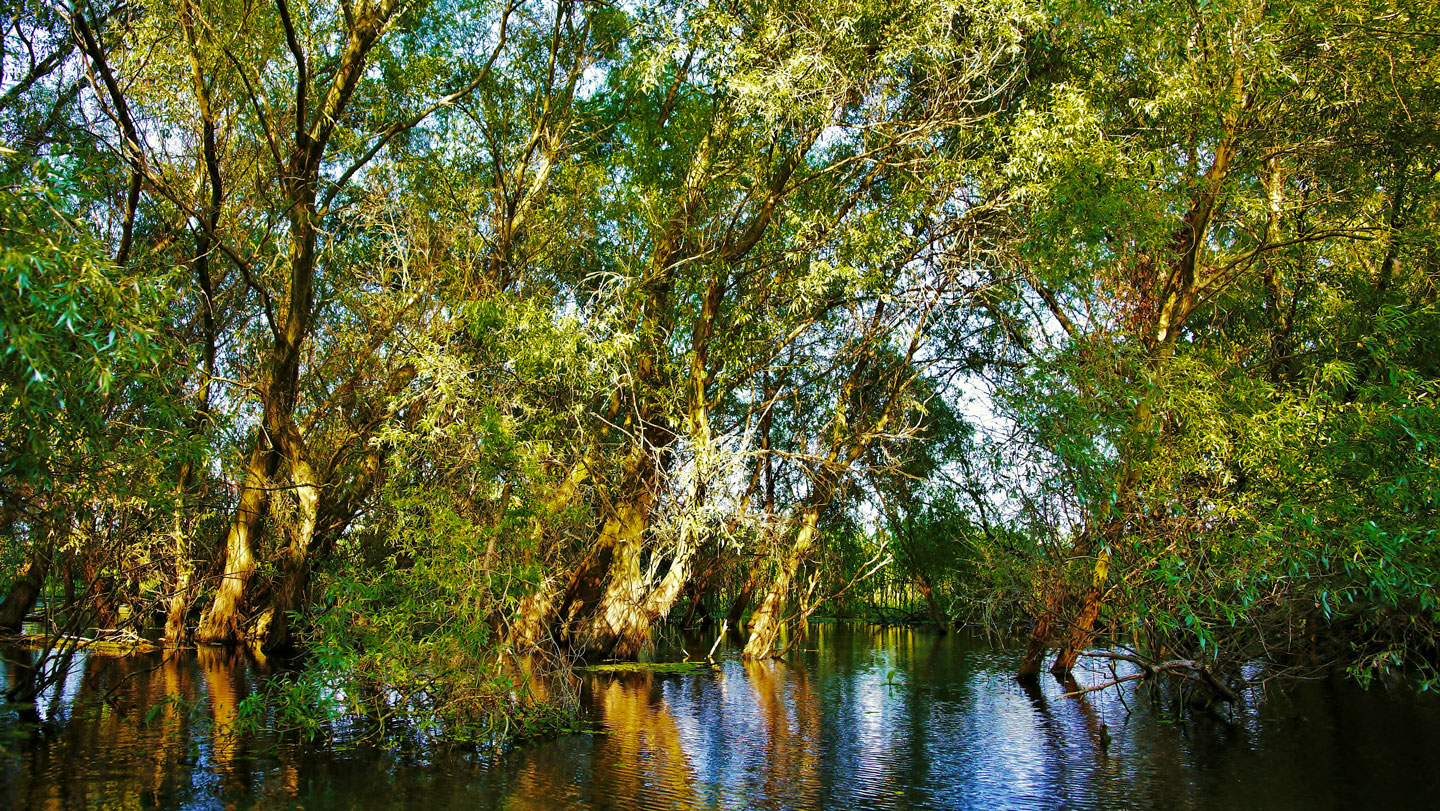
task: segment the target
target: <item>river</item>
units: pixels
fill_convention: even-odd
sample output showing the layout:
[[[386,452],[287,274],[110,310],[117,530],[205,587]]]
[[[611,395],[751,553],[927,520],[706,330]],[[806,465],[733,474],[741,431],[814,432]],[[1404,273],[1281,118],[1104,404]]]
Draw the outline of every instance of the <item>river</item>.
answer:
[[[1051,678],[1028,690],[1012,680],[1017,650],[971,635],[857,625],[815,624],[787,662],[741,663],[734,645],[719,647],[716,667],[690,674],[594,673],[584,674],[580,706],[593,731],[518,745],[492,756],[415,745],[386,750],[363,745],[322,747],[274,736],[229,734],[228,727],[263,675],[244,657],[209,650],[180,656],[77,657],[67,678],[36,705],[43,722],[38,731],[20,725],[14,711],[0,712],[0,806],[20,809],[85,808],[505,809],[876,808],[1011,809],[1298,809],[1419,808],[1440,806],[1440,699],[1392,685],[1363,690],[1342,678],[1292,683],[1217,714],[1152,705],[1133,686],[1072,698]],[[1112,677],[1096,665],[1079,680],[1092,685]],[[709,639],[681,641],[691,651],[709,649]]]

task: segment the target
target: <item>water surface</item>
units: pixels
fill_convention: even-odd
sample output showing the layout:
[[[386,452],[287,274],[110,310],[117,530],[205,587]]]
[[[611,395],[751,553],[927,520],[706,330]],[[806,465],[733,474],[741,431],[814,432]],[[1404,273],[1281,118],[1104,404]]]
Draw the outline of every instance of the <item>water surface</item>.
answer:
[[[735,647],[720,646],[717,668],[697,675],[595,674],[585,676],[581,706],[597,732],[516,746],[498,757],[426,749],[320,748],[281,738],[227,734],[240,705],[263,677],[254,663],[214,650],[178,657],[77,657],[66,680],[37,704],[42,730],[32,734],[18,728],[13,712],[0,719],[0,807],[35,808],[551,809],[910,808],[965,809],[1291,809],[1418,808],[1440,803],[1440,707],[1435,697],[1383,686],[1364,691],[1340,679],[1297,684],[1219,715],[1177,713],[1126,690],[1065,698],[1067,687],[1047,678],[1029,690],[1012,681],[1017,651],[965,635],[940,636],[926,630],[815,624],[787,662],[741,663]],[[1079,677],[1089,685],[1112,678],[1098,668]],[[688,650],[708,650],[710,639],[684,641]]]

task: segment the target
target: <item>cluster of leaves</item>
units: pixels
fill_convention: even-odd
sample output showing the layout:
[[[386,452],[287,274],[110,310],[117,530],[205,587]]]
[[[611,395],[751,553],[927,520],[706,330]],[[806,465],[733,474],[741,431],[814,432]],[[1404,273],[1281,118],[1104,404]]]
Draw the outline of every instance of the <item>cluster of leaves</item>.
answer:
[[[76,221],[74,176],[42,162],[28,167],[8,162],[0,172],[0,342],[0,471],[42,486],[67,466],[71,454],[97,454],[110,436],[106,412],[111,403],[134,397],[160,378],[161,367],[174,353],[164,337],[161,315],[174,292],[172,280],[160,274],[129,274],[113,265],[92,233]]]

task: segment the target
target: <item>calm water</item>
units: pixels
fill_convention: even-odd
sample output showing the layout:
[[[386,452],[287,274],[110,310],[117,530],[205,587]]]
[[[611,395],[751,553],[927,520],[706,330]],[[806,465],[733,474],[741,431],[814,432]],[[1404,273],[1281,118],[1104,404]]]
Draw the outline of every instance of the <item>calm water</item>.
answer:
[[[582,703],[599,732],[522,745],[495,759],[359,749],[323,752],[292,742],[231,736],[223,732],[259,677],[253,664],[213,651],[172,659],[94,657],[77,663],[62,688],[39,702],[43,733],[17,736],[13,715],[0,717],[0,808],[219,808],[630,809],[748,808],[1163,809],[1331,809],[1440,807],[1440,701],[1376,687],[1366,693],[1341,681],[1302,684],[1221,717],[1192,718],[1177,724],[1169,712],[1112,691],[1072,700],[1051,678],[1028,692],[1010,679],[1017,653],[963,636],[942,637],[920,630],[821,625],[812,627],[793,663],[741,664],[731,650],[716,670],[698,675],[612,674],[586,676]],[[107,704],[74,700],[111,691]],[[1110,677],[1097,671],[1080,679],[1094,683]],[[697,638],[689,650],[709,647]]]

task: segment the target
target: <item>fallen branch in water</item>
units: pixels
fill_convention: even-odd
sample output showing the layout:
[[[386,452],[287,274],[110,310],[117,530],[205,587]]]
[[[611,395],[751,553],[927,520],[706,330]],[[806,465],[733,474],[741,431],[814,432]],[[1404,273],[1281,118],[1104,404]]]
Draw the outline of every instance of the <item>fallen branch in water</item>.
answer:
[[[728,631],[728,619],[724,619],[722,623],[720,631],[714,643],[708,653],[706,658],[713,661],[714,654],[716,650]]]
[[[97,629],[94,636],[85,636],[77,634],[50,634],[40,633],[0,635],[0,641],[15,644],[25,649],[47,651],[53,648],[62,654],[80,651],[118,655],[155,652],[161,650],[160,646],[127,630]]]
[[[1136,664],[1143,672],[1117,678],[1102,684],[1067,693],[1064,697],[1074,697],[1109,688],[1126,682],[1151,678],[1162,673],[1172,673],[1184,678],[1191,679],[1205,684],[1227,702],[1233,703],[1238,700],[1237,694],[1202,663],[1194,660],[1174,660],[1158,663],[1152,662],[1136,655],[1110,651],[1087,651],[1085,657],[1102,658]]]

